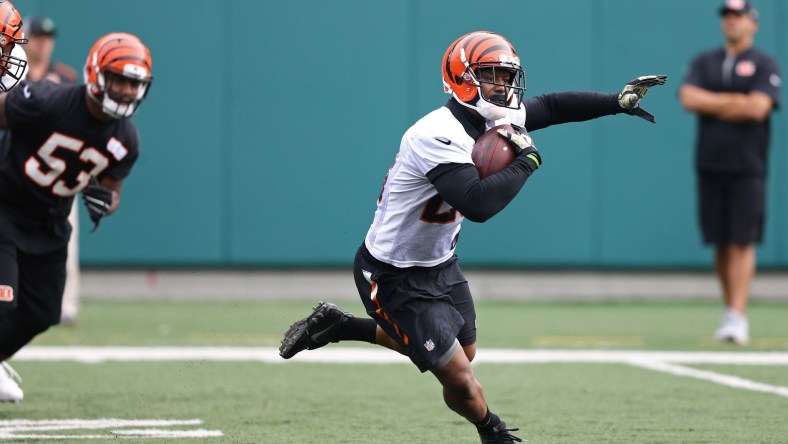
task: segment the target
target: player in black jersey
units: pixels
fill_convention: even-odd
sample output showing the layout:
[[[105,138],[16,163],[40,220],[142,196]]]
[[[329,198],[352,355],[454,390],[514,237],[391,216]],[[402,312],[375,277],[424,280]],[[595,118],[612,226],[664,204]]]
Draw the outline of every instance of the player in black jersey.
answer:
[[[20,46],[26,43],[21,15],[9,1],[0,0],[0,16],[3,20],[0,24],[0,93],[11,90],[26,74],[27,60],[25,52]],[[18,374],[4,361],[0,361],[0,401],[17,401],[22,399],[22,392],[14,378],[19,380]],[[0,303],[11,296],[10,289],[0,284]]]
[[[57,85],[51,82],[25,83],[0,96],[0,127],[8,129],[0,144],[0,362],[8,359],[37,335],[59,322],[65,278],[67,245],[72,229],[67,219],[74,197],[81,192],[95,230],[104,216],[111,214],[118,208],[122,183],[130,172],[138,156],[138,136],[136,128],[129,118],[134,114],[145,97],[151,82],[151,56],[146,46],[134,35],[114,32],[99,39],[90,51],[85,66],[86,85]],[[22,401],[22,390],[0,391],[0,400]]]

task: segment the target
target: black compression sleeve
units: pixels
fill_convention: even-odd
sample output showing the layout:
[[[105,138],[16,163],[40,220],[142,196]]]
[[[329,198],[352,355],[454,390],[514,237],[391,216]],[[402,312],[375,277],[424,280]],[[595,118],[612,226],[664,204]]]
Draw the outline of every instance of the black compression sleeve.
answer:
[[[440,165],[428,172],[427,176],[435,187],[439,194],[446,202],[459,211],[468,219],[475,222],[484,222],[502,210],[518,193],[528,178],[536,169],[533,161],[525,156],[519,156],[506,168],[498,173],[480,180],[478,173],[474,165],[453,163]]]
[[[526,110],[526,118],[525,127],[530,132],[556,124],[584,121],[600,117],[625,112],[618,104],[617,94],[613,94],[594,92],[562,92],[542,95],[526,99],[524,103]]]

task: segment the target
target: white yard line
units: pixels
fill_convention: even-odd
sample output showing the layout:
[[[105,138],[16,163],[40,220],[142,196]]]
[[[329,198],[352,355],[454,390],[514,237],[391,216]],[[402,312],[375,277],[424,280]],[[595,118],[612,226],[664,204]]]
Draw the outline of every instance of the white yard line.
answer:
[[[669,363],[665,362],[649,361],[635,361],[629,362],[630,365],[671,374],[676,376],[689,377],[707,381],[726,386],[736,388],[778,395],[779,396],[788,397],[788,387],[777,386],[761,383],[735,376],[722,374],[710,371],[697,369]]]
[[[221,431],[200,429],[182,430],[168,429],[164,427],[201,425],[202,421],[198,419],[180,420],[134,420],[106,418],[104,419],[70,419],[48,420],[28,420],[22,419],[0,420],[0,439],[5,440],[33,439],[38,440],[79,440],[108,439],[121,437],[150,438],[199,438],[220,437],[224,435]],[[45,432],[60,432],[77,430],[91,430],[92,434],[58,434]],[[102,434],[100,430],[110,429]]]
[[[327,347],[302,353],[288,361],[281,359],[276,348],[270,347],[104,347],[64,346],[30,346],[23,349],[13,357],[11,361],[70,361],[88,363],[98,363],[110,361],[182,361],[187,360],[228,361],[250,361],[272,363],[304,362],[327,363],[410,363],[407,358],[385,349],[368,347]],[[625,363],[647,361],[667,362],[681,364],[775,365],[788,365],[788,352],[701,352],[657,351],[595,350],[548,350],[480,349],[474,363]]]
[[[679,364],[756,365],[771,365],[788,366],[788,352],[699,352],[600,350],[528,350],[480,349],[473,364],[518,363],[593,363],[626,364],[679,376],[699,379],[726,386],[788,397],[788,387],[765,384],[734,376],[690,368]],[[99,363],[111,361],[248,361],[278,364],[284,364],[289,362],[320,363],[406,364],[411,362],[405,357],[385,349],[360,347],[356,348],[328,347],[299,354],[290,361],[280,359],[277,348],[267,347],[78,347],[32,346],[23,349],[13,357],[13,361],[72,361],[86,363]]]

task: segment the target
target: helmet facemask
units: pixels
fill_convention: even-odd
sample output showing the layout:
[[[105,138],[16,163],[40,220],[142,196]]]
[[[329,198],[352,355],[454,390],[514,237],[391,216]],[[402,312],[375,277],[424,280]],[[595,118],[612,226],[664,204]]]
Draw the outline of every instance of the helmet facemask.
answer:
[[[7,55],[4,47],[0,60],[0,91],[6,92],[12,89],[15,85],[26,77],[28,64],[26,54],[22,47],[12,42],[9,46],[11,47],[10,51]]]
[[[27,57],[25,52],[20,45],[28,43],[23,31],[23,26],[21,16],[10,1],[4,0],[0,0],[0,15],[3,19],[0,23],[0,91],[5,92],[9,91],[20,81],[24,79],[27,71]]]
[[[138,110],[139,106],[146,96],[152,79],[147,77],[147,73],[140,75],[129,75],[116,73],[108,70],[103,71],[97,75],[98,85],[101,93],[96,96],[90,95],[98,101],[101,106],[104,113],[114,118],[122,119],[131,117]],[[128,68],[137,65],[127,65]]]
[[[519,109],[523,99],[525,89],[525,74],[518,64],[512,62],[506,63],[481,62],[469,64],[463,78],[466,83],[477,87],[477,97],[466,105],[478,111],[486,120],[497,120],[506,116],[506,109]],[[494,93],[485,98],[481,87],[485,84],[504,88],[504,93]]]

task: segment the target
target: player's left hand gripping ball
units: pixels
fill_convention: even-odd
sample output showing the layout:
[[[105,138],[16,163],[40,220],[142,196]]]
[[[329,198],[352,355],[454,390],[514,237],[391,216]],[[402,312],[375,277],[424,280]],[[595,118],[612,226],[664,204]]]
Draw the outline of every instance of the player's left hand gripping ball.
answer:
[[[88,211],[90,219],[94,223],[93,232],[98,228],[101,218],[106,215],[111,207],[113,199],[113,192],[109,189],[101,186],[95,176],[92,176],[89,184],[82,192],[84,202]]]
[[[652,86],[659,85],[663,85],[667,80],[667,75],[648,75],[646,76],[641,76],[628,82],[618,96],[618,101],[621,108],[625,110],[629,114],[638,116],[653,123],[655,122],[654,116],[641,108],[640,109],[639,103],[647,93]]]
[[[516,150],[518,155],[524,155],[531,159],[537,168],[541,165],[542,162],[541,157],[531,138],[523,128],[520,133],[513,133],[502,129],[498,129],[498,133],[509,141],[511,146]]]

